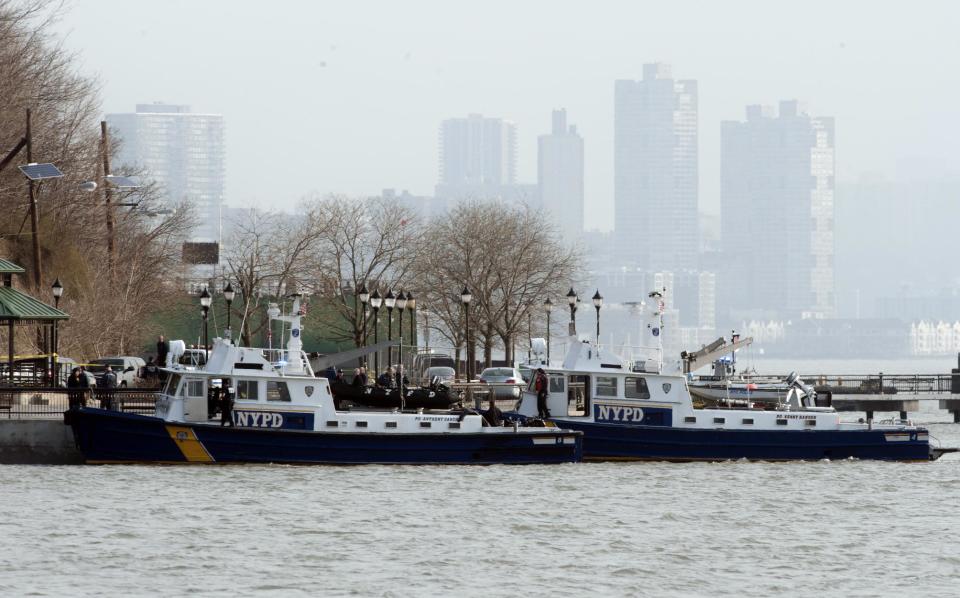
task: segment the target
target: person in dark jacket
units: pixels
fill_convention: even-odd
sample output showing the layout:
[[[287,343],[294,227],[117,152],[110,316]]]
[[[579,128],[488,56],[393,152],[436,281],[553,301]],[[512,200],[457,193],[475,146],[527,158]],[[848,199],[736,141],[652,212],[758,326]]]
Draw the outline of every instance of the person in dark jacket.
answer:
[[[159,367],[166,367],[166,362],[167,356],[169,352],[169,346],[163,335],[159,335],[156,346],[157,352],[157,358]]]
[[[71,374],[67,381],[69,408],[74,409],[81,407],[84,403],[84,399],[85,389],[89,387],[85,376],[81,374],[80,368],[74,368],[71,372]]]
[[[548,385],[548,379],[543,369],[539,367],[536,372],[536,376],[534,384],[535,390],[537,394],[537,400],[538,414],[540,418],[550,418],[550,413],[547,407]]]
[[[377,385],[386,388],[392,388],[394,383],[393,369],[392,367],[385,370],[377,379]]]
[[[225,380],[223,383],[223,388],[221,389],[220,402],[221,426],[228,426],[233,427],[234,423],[232,415],[234,404],[234,393],[229,381]]]
[[[353,377],[351,382],[351,386],[355,388],[359,388],[363,386],[363,382],[362,381],[359,367],[354,370]]]
[[[488,405],[488,409],[482,413],[485,420],[491,427],[499,427],[503,425],[503,413],[496,405],[494,398],[490,397]]]
[[[105,371],[97,386],[105,389],[101,400],[103,409],[112,410],[114,407],[114,396],[117,385],[117,376],[113,371],[111,366],[107,365]]]
[[[361,367],[359,370],[359,375],[361,382],[360,386],[366,387],[369,381],[368,378],[367,371],[365,367]]]

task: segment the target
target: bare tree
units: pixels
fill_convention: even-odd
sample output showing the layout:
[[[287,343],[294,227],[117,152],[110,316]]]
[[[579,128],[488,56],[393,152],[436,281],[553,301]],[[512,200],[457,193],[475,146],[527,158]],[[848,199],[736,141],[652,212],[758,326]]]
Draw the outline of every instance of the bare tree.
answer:
[[[434,244],[418,271],[421,286],[426,288],[431,306],[443,322],[449,338],[457,336],[454,332],[463,326],[462,307],[459,303],[459,289],[466,285],[472,291],[473,297],[471,329],[479,336],[486,364],[490,365],[494,348],[500,343],[508,361],[513,361],[513,342],[528,328],[528,318],[539,314],[538,308],[546,297],[557,297],[579,273],[581,258],[576,248],[563,242],[550,222],[529,207],[498,202],[466,202],[456,206],[448,216],[432,222],[427,235]]]
[[[149,183],[137,192],[142,205],[135,210],[105,206],[97,196],[79,191],[81,182],[100,179],[99,111],[98,82],[77,72],[75,56],[65,50],[51,28],[64,9],[62,2],[0,0],[0,158],[17,146],[25,134],[27,109],[31,109],[32,159],[38,162],[53,162],[65,173],[63,178],[38,184],[38,240],[44,277],[39,289],[31,289],[39,298],[47,298],[53,278],[60,278],[67,291],[61,304],[74,318],[60,330],[60,350],[92,355],[138,351],[146,337],[149,315],[168,305],[177,290],[174,272],[184,231],[189,227],[190,212],[183,207],[163,218],[152,212],[157,200],[157,190]],[[32,232],[26,224],[29,206],[24,178],[13,166],[27,160],[22,151],[0,175],[0,208],[10,217],[0,220],[0,253],[32,270]],[[105,224],[107,208],[112,210],[117,224],[113,231],[117,252],[113,278],[105,271],[107,230]]]
[[[229,279],[235,283],[240,300],[234,308],[241,323],[241,343],[249,346],[254,338],[267,324],[262,304],[272,298],[282,297],[284,289],[296,290],[316,284],[308,258],[313,245],[325,236],[328,224],[310,214],[293,217],[281,214],[250,209],[240,220],[231,223],[233,233],[225,244],[225,259]]]
[[[374,288],[399,290],[410,278],[410,271],[422,247],[421,228],[414,212],[392,199],[376,198],[356,200],[335,196],[326,198],[312,198],[307,201],[305,210],[314,221],[313,228],[325,231],[311,251],[313,270],[318,276],[322,294],[328,301],[322,317],[327,331],[333,340],[350,341],[355,347],[363,344],[364,314],[358,298],[358,290],[365,285],[372,294]],[[368,335],[374,331],[368,326]]]

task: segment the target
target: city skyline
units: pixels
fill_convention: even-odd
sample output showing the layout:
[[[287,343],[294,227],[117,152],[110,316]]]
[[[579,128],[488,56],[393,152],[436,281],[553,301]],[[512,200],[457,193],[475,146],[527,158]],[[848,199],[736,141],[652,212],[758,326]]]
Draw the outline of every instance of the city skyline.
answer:
[[[527,44],[536,7],[511,7],[512,20],[479,14],[472,29],[425,27],[400,7],[380,5],[381,19],[369,20],[365,11],[344,6],[332,11],[301,5],[302,18],[282,26],[249,6],[189,5],[191,19],[184,23],[180,11],[136,3],[106,2],[74,6],[59,26],[69,34],[66,47],[81,51],[81,60],[104,79],[104,112],[118,112],[136,103],[158,100],[193,104],[198,111],[222,113],[231,124],[227,202],[237,207],[266,201],[289,210],[306,194],[315,191],[367,196],[386,188],[407,188],[417,195],[429,194],[436,182],[437,122],[459,114],[484,113],[518,123],[518,180],[535,181],[537,135],[549,129],[549,108],[565,105],[591,149],[586,158],[585,197],[593,209],[586,216],[585,228],[613,228],[613,137],[611,80],[640,77],[641,64],[661,60],[700,83],[700,212],[719,213],[719,122],[739,117],[746,103],[796,97],[808,99],[812,113],[832,114],[843,124],[837,178],[847,182],[876,171],[892,181],[957,177],[957,168],[949,156],[956,155],[958,118],[950,109],[960,97],[956,82],[938,74],[955,70],[958,54],[953,35],[938,35],[950,20],[928,6],[906,16],[888,7],[875,7],[870,29],[857,27],[859,10],[825,4],[781,20],[755,2],[749,26],[727,7],[683,5],[643,8],[643,27],[627,26],[636,7],[615,4],[598,11],[557,10],[551,30],[537,31],[538,44]],[[909,90],[933,86],[938,102],[920,108],[909,101]],[[267,171],[256,166],[264,148],[283,148],[283,156]],[[433,3],[433,25],[455,20],[455,8]],[[397,27],[409,32],[400,42],[361,44],[358,39],[388,39]],[[263,53],[247,46],[254,33],[275,51]],[[111,19],[142,24],[103,33]],[[209,45],[205,31],[217,33],[218,46]],[[798,37],[798,31],[817,31],[816,37]],[[484,43],[494,31],[501,44]],[[939,56],[936,64],[922,57]]]

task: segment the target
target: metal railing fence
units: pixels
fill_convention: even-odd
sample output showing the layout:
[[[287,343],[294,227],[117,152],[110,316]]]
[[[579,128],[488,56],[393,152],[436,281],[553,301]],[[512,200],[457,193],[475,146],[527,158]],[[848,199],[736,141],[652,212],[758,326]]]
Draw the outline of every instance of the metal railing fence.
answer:
[[[73,405],[81,405],[105,407],[109,404],[115,410],[148,415],[154,413],[157,389],[138,388],[134,389],[70,389],[50,387],[0,387],[0,419],[58,418]]]

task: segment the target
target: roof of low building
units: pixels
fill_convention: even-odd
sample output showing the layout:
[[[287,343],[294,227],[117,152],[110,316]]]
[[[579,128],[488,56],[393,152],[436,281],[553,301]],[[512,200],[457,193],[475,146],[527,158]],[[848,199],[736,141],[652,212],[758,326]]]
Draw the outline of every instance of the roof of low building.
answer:
[[[69,319],[69,315],[60,310],[45,304],[22,292],[12,287],[0,286],[0,320],[31,321],[41,321],[64,320]]]
[[[25,269],[17,264],[5,259],[0,258],[0,273],[13,273],[20,274],[25,273]]]

